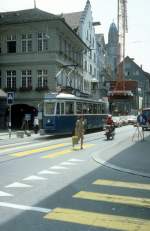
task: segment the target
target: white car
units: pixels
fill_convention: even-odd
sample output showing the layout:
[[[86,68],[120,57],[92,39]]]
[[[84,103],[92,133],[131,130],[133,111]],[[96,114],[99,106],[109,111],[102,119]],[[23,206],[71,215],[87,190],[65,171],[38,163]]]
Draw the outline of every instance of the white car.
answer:
[[[137,116],[133,115],[128,115],[127,119],[128,117],[128,124],[136,124],[137,120]]]

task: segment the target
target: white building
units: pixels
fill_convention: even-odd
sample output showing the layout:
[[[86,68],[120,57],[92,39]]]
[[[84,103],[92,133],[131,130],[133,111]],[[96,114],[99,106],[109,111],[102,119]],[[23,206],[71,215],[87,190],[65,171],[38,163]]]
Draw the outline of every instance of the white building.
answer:
[[[95,82],[93,83],[99,82],[100,76],[100,63],[97,61],[101,58],[96,58],[102,54],[100,49],[100,53],[98,52],[97,47],[97,42],[96,37],[95,30],[94,26],[98,24],[100,25],[100,23],[94,23],[93,20],[92,14],[91,5],[89,0],[87,0],[84,10],[80,12],[76,12],[64,14],[63,15],[66,21],[72,28],[81,38],[86,44],[89,48],[89,51],[83,53],[83,78],[84,76],[83,83],[83,87],[84,93],[86,93],[90,95],[94,92],[92,92],[93,87],[92,83]],[[100,41],[99,39],[98,44]]]

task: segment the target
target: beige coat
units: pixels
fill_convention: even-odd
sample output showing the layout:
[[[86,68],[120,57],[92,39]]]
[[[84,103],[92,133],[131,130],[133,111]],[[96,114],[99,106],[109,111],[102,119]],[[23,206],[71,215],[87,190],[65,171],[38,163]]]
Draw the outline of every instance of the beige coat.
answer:
[[[77,120],[75,130],[75,135],[78,136],[79,140],[81,138],[83,138],[84,134],[84,121],[82,120]]]

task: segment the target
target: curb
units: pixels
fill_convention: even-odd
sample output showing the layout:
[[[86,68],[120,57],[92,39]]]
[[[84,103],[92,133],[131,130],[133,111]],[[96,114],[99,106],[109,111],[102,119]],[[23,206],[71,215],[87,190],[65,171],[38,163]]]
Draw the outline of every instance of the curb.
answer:
[[[140,176],[148,178],[150,178],[150,174],[148,173],[140,172],[133,170],[117,166],[118,165],[114,165],[102,159],[100,159],[100,158],[93,155],[92,157],[94,161],[95,161],[103,166],[116,170],[122,172],[128,173],[134,175]]]

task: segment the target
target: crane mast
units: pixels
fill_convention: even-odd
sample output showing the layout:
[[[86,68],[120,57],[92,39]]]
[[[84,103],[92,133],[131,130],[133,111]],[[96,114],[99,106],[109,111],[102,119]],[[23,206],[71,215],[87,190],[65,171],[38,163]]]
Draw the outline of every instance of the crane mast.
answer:
[[[117,76],[116,89],[114,90],[118,91],[117,90],[121,91],[125,91],[124,74],[124,64],[125,52],[125,48],[126,34],[128,30],[127,25],[127,0],[118,0],[118,46],[117,63]]]

